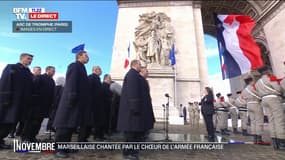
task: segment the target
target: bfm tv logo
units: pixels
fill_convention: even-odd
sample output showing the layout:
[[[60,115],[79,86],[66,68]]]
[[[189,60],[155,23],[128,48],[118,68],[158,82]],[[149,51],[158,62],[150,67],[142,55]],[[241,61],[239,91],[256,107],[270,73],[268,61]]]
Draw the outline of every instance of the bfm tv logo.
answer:
[[[59,15],[58,12],[45,12],[45,8],[13,8],[13,14],[15,14],[16,18],[16,20],[48,20],[57,20],[59,19]]]

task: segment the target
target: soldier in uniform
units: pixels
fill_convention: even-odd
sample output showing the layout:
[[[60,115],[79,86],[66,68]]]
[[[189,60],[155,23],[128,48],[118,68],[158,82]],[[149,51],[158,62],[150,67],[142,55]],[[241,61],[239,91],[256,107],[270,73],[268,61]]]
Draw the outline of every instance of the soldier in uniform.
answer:
[[[221,94],[219,93],[216,94],[217,99],[215,99],[213,105],[214,103],[214,107],[215,111],[213,115],[213,123],[215,132],[219,132],[216,130],[217,126],[217,114],[216,110],[217,106],[220,102],[220,98]]]
[[[188,105],[189,119],[190,123],[189,121],[191,127],[194,127],[195,120],[195,116],[194,103],[193,102],[189,102]]]
[[[246,102],[241,95],[241,91],[238,91],[236,92],[237,96],[236,100],[234,102],[235,106],[239,107],[238,108],[239,114],[241,121],[242,135],[245,136],[251,136],[247,131],[247,111]]]
[[[219,103],[216,103],[217,120],[217,128],[221,133],[223,135],[228,135],[230,134],[226,132],[227,124],[228,115],[228,111],[225,103],[224,98],[225,97],[221,96],[220,97]]]
[[[194,103],[194,111],[195,109],[194,116],[194,125],[195,123],[198,128],[199,128],[200,115],[200,111],[199,104],[196,100]]]
[[[262,137],[264,121],[264,116],[263,109],[260,103],[261,97],[260,98],[255,88],[255,84],[253,78],[249,77],[249,78],[244,79],[246,86],[247,87],[243,90],[241,94],[244,99],[247,103],[248,112],[251,122],[251,133],[254,137],[254,141],[255,143],[262,142]]]
[[[20,55],[20,62],[16,64],[8,64],[3,71],[0,81],[0,149],[6,149],[11,147],[6,145],[3,140],[16,125],[20,121],[24,121],[27,115],[31,101],[32,97],[32,92],[33,76],[31,72],[28,67],[31,63],[33,59],[33,55],[28,53],[24,53]]]
[[[233,134],[234,133],[238,133],[238,129],[237,131],[238,125],[238,112],[237,108],[234,104],[235,99],[233,98],[231,93],[227,94],[228,99],[226,103],[227,103],[229,110],[230,115],[232,123]]]
[[[274,149],[285,149],[285,115],[284,111],[282,107],[282,92],[281,87],[278,82],[278,80],[275,76],[271,74],[268,67],[266,66],[259,68],[258,70],[262,75],[262,77],[257,81],[255,86],[256,86],[257,93],[262,97],[262,99],[261,103],[263,107],[267,108],[269,119],[269,123],[270,135],[272,139]]]

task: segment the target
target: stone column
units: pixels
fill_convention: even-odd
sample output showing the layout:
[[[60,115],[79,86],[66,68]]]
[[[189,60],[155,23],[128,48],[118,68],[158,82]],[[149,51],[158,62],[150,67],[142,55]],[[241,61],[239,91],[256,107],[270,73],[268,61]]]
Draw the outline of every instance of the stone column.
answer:
[[[200,86],[200,91],[201,91],[200,95],[203,94],[204,87],[208,85],[208,74],[207,63],[207,59],[205,51],[204,36],[202,19],[201,12],[201,5],[196,3],[194,3],[193,8],[194,23],[195,31],[196,43],[198,62],[199,66],[199,70]]]

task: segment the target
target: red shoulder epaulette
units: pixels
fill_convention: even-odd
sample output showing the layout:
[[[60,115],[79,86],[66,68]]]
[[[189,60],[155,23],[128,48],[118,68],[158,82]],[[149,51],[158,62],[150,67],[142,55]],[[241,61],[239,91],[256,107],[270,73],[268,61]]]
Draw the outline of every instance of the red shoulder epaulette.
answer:
[[[277,81],[280,85],[280,83],[282,80],[282,78],[278,79],[276,76],[272,75],[270,76],[269,77],[270,81]]]

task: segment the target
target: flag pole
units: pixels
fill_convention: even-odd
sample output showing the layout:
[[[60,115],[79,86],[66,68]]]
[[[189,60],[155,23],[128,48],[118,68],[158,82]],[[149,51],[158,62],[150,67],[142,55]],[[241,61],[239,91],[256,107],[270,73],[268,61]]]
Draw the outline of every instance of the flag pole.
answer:
[[[178,107],[177,106],[177,81],[176,70],[176,66],[175,65],[171,66],[173,67],[174,73],[174,108]]]

